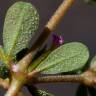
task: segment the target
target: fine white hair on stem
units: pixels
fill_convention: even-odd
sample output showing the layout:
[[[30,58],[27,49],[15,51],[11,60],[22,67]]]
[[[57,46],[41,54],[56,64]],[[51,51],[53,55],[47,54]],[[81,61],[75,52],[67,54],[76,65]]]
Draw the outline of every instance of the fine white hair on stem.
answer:
[[[12,71],[14,72],[18,72],[19,70],[19,65],[18,64],[14,64],[12,67]]]

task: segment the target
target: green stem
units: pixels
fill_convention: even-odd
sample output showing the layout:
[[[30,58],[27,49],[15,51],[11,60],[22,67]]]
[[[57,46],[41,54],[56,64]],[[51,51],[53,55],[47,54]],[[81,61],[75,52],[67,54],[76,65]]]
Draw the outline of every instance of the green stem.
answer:
[[[26,74],[24,73],[16,72],[18,73],[13,72],[12,74],[12,78],[10,86],[8,90],[5,95],[6,96],[18,96],[19,95],[19,91],[20,91],[22,87],[26,82],[27,81]]]
[[[5,95],[6,96],[18,96],[18,92],[19,92],[23,85],[23,83],[19,80],[13,80],[11,83],[10,87]]]

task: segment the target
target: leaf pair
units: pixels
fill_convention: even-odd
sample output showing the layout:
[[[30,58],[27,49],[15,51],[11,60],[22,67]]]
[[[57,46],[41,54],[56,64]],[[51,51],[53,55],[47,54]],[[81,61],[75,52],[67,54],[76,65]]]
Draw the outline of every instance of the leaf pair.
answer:
[[[38,64],[38,66],[36,65],[36,70],[37,70],[45,74],[54,74],[63,72],[67,72],[76,70],[81,68],[84,67],[84,66],[86,63],[89,57],[89,53],[88,49],[84,44],[77,42],[70,42],[72,43],[68,43],[61,46],[50,53],[49,55],[46,53],[45,53],[46,58],[45,56],[45,59],[43,54],[38,60],[37,58],[37,62],[33,63],[33,68],[35,65],[36,64]],[[43,57],[44,59],[41,61],[40,61]],[[47,54],[47,57],[46,55]]]
[[[29,3],[23,2],[20,1],[11,6],[8,11],[5,20],[3,34],[3,38],[4,50],[6,54],[7,55],[12,57],[16,56],[17,53],[24,49],[28,47],[28,44],[32,36],[33,37],[34,35],[36,30],[37,30],[39,23],[39,16],[37,11],[34,6]],[[85,65],[89,57],[89,54],[88,49],[84,44],[77,42],[73,42],[71,43],[65,44],[58,48],[52,52],[41,61],[36,64],[35,68],[41,72],[47,74],[51,74],[65,72],[73,71],[81,68]],[[34,67],[34,64],[33,65]]]

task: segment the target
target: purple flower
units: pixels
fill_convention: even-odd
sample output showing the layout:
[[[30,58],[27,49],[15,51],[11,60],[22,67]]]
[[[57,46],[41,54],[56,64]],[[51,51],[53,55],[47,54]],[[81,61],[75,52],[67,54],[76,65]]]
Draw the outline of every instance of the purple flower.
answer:
[[[59,46],[63,44],[64,43],[64,39],[61,35],[59,36],[55,34],[51,35],[53,36],[53,44],[57,46]]]

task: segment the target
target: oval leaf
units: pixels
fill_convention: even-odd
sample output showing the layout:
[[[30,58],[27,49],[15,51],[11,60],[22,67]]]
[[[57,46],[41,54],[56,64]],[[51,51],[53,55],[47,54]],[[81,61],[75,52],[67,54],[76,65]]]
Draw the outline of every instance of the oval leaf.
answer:
[[[36,69],[40,71],[45,74],[53,74],[57,73],[66,72],[73,71],[81,68],[84,67],[84,66],[86,63],[89,57],[89,53],[88,49],[84,44],[77,42],[71,42],[73,43],[68,43],[63,45],[52,52],[50,53],[46,59],[42,61]]]
[[[29,3],[24,2],[20,1],[21,2],[17,2],[10,7],[6,15],[5,21],[4,24],[3,37],[4,49],[7,55],[15,55],[20,51],[23,49],[24,49],[29,46],[28,45],[28,44],[31,38],[34,34],[38,27],[39,21],[39,16],[37,11],[35,7]]]

